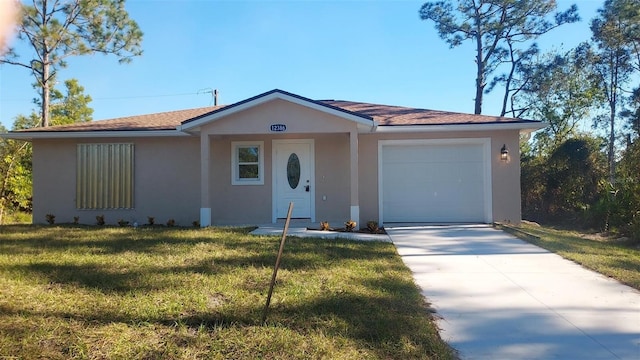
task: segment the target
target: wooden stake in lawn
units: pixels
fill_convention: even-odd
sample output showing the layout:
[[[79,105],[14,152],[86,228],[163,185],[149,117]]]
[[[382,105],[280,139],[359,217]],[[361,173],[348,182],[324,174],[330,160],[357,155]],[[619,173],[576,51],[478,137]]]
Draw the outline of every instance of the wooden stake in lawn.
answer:
[[[281,241],[275,264],[274,269],[271,280],[270,286],[266,303],[263,314],[262,321],[263,323],[266,322],[267,314],[276,280],[277,272],[278,271],[284,247],[286,237],[291,217],[293,206],[293,202],[290,202]]]

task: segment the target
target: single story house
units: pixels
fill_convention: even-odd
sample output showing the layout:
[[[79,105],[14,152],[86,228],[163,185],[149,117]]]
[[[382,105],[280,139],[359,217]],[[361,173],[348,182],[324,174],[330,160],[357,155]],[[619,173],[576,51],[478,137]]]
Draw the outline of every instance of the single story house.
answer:
[[[313,222],[328,221],[338,225],[351,218],[361,224],[373,219],[382,225],[390,223],[490,223],[496,221],[521,222],[519,143],[520,133],[542,128],[546,124],[535,121],[336,100],[314,100],[276,89],[233,104],[10,132],[3,137],[31,141],[33,145],[33,223],[45,223],[47,214],[55,214],[57,223],[70,222],[77,216],[80,223],[95,224],[97,215],[104,215],[106,223],[115,224],[119,219],[143,224],[152,216],[159,224],[173,218],[178,225],[190,226],[196,220],[203,226],[214,224],[258,224],[275,223],[286,217],[289,203],[294,202],[293,217]]]

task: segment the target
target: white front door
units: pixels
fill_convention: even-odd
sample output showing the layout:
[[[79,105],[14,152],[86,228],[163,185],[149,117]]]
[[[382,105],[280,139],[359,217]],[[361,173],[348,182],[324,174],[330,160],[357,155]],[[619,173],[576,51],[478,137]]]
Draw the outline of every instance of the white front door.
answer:
[[[286,218],[290,201],[294,203],[292,218],[308,218],[315,222],[314,216],[313,205],[314,184],[313,177],[314,173],[313,150],[313,140],[273,140],[273,160],[274,208],[274,220],[281,218]]]

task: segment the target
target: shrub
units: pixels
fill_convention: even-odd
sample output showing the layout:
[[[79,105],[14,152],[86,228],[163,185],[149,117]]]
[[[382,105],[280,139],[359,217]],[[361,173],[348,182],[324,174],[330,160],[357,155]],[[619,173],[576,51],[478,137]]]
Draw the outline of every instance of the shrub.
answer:
[[[345,223],[345,230],[348,232],[352,232],[355,228],[357,225],[356,221],[350,220],[346,222]]]
[[[147,220],[148,218],[147,225],[152,226],[155,224],[155,218],[150,216],[149,217],[148,215]]]
[[[166,224],[169,227],[174,227],[176,224],[175,220],[173,219],[169,219]]]
[[[74,216],[73,219],[73,223],[74,225],[78,225],[79,223],[79,218],[81,217],[77,216]]]
[[[323,221],[320,223],[320,227],[322,231],[328,231],[330,228],[329,222],[327,221]]]
[[[46,219],[47,223],[51,225],[55,224],[55,215],[51,214],[46,214]]]
[[[606,160],[600,150],[601,144],[600,139],[585,136],[569,139],[552,148],[548,156],[523,156],[521,167],[522,208],[523,218],[530,220],[541,222],[563,223],[575,225],[586,220],[587,225],[593,219],[601,221],[598,217],[591,213],[591,208],[602,200],[602,195],[605,190],[603,186],[606,182]],[[604,208],[609,205],[603,204]]]
[[[374,221],[372,220],[367,222],[367,228],[369,232],[373,233],[377,233],[379,230],[379,226],[377,221]]]
[[[196,220],[192,222],[192,224],[194,227],[199,228],[200,226],[200,222],[197,220]]]
[[[119,219],[117,223],[118,223],[119,226],[124,227],[128,225],[129,225],[129,221],[126,221],[122,219]]]
[[[96,216],[96,224],[100,226],[106,225],[105,224],[105,219],[104,215],[100,215]]]

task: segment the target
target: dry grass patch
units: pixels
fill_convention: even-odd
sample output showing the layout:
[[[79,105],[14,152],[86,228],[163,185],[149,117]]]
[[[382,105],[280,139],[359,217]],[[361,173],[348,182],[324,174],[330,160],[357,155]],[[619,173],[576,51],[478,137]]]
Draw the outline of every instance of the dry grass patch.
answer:
[[[405,267],[392,244],[338,240],[288,239],[267,323],[260,321],[279,241],[278,237],[253,237],[243,228],[182,229],[170,228],[124,228],[4,226],[0,230],[0,358],[96,359],[449,359],[455,356],[440,338],[409,270]]]
[[[522,236],[523,239],[536,245],[558,254],[567,259],[573,260],[583,266],[613,278],[623,283],[640,290],[640,249],[634,241],[618,241],[584,234],[574,231],[562,230],[527,224],[523,224],[517,228],[536,236],[532,237]]]

